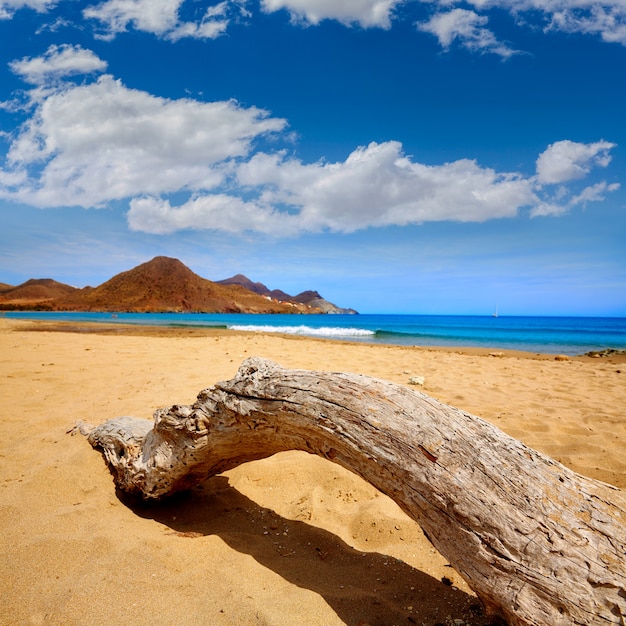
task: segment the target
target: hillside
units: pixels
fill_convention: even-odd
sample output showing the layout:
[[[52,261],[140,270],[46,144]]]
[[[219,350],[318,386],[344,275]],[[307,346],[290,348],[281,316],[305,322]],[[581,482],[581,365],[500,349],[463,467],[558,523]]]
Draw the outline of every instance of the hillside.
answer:
[[[52,303],[73,293],[79,291],[74,287],[61,283],[49,278],[43,279],[31,279],[17,286],[10,286],[0,282],[0,308],[9,309],[52,308]]]
[[[319,313],[338,314],[357,314],[357,310],[342,308],[326,300],[316,291],[305,291],[295,296],[292,296],[280,290],[270,290],[262,283],[258,282],[254,282],[242,274],[238,274],[230,278],[218,281],[217,284],[224,285],[239,285],[256,293],[282,302],[290,302],[296,305],[303,305],[317,309]]]
[[[240,274],[224,281],[214,282],[199,276],[177,259],[159,256],[148,262],[116,275],[99,286],[80,289],[63,284],[51,279],[32,279],[16,287],[0,283],[0,310],[28,310],[146,312],[284,313],[318,313],[351,312],[327,302],[316,292],[304,292],[299,296],[293,297],[279,290],[271,291],[261,283],[255,283]]]
[[[238,285],[228,286],[220,285],[199,276],[177,259],[160,256],[148,262],[115,276],[96,288],[86,288],[54,302],[53,306],[55,310],[155,312],[221,312],[274,313],[310,312],[307,306],[294,306],[273,302]]]

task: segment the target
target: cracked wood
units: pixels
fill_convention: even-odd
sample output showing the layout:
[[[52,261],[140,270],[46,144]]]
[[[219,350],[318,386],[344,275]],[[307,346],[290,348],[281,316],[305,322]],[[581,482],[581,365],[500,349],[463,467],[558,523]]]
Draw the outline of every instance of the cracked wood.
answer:
[[[121,490],[156,500],[244,463],[289,450],[302,450],[321,456],[350,469],[398,503],[478,595],[491,615],[499,616],[513,626],[626,624],[626,500],[621,490],[577,474],[556,461],[528,447],[480,419],[406,387],[360,375],[284,369],[259,357],[245,360],[235,378],[201,391],[195,404],[156,410],[153,427],[148,421],[124,416],[94,427],[82,423],[80,428],[92,445],[101,449]]]

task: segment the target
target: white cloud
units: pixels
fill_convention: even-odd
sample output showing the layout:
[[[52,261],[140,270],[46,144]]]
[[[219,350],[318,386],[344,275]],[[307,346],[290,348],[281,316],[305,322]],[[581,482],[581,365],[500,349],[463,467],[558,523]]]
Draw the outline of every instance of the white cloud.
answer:
[[[496,53],[506,58],[516,52],[500,40],[488,25],[489,16],[493,10],[508,12],[519,24],[538,24],[546,31],[558,31],[599,36],[604,41],[626,45],[626,1],[620,0],[420,0],[423,4],[431,6],[435,14],[417,27],[421,30],[434,34],[445,48],[454,41],[474,51]],[[83,17],[98,21],[103,27],[102,38],[109,39],[131,28],[175,40],[185,37],[202,38],[215,38],[224,33],[234,18],[252,16],[246,8],[246,0],[226,0],[210,6],[201,20],[189,22],[179,20],[182,5],[190,6],[193,0],[105,0],[101,3],[88,6],[83,12]],[[325,20],[335,20],[347,26],[358,25],[364,28],[377,27],[388,29],[397,15],[396,8],[409,4],[409,0],[259,0],[262,10],[269,13],[285,9],[290,13],[293,22],[308,25],[316,25]],[[0,0],[0,19],[10,19],[18,9],[27,8],[43,13],[55,7],[62,0]]]
[[[587,187],[571,199],[568,206],[575,206],[581,204],[585,206],[589,202],[596,202],[605,200],[606,192],[617,191],[620,187],[619,183],[607,184],[605,180],[598,183]]]
[[[112,200],[147,194],[158,194],[184,190],[212,189],[222,182],[227,161],[246,156],[255,137],[284,129],[284,120],[268,117],[266,112],[256,108],[243,108],[232,102],[204,103],[188,99],[172,100],[156,97],[144,92],[127,88],[110,76],[104,75],[95,83],[58,89],[35,103],[36,110],[10,145],[3,176],[25,172],[29,173],[28,184],[9,188],[0,186],[0,196],[44,207],[75,205],[86,207],[102,205]]]
[[[569,201],[564,203],[548,202],[543,202],[534,207],[530,212],[530,217],[549,216],[558,216],[563,214],[573,207],[580,205],[586,206],[590,202],[599,202],[604,200],[607,192],[612,192],[617,191],[620,187],[618,183],[609,184],[605,181],[600,182],[586,187],[579,193],[570,197]],[[564,195],[560,189],[557,196],[569,195],[566,191]]]
[[[228,2],[222,2],[219,4],[208,8],[203,18],[200,22],[184,22],[179,24],[167,34],[167,38],[174,41],[187,37],[206,39],[214,39],[225,33],[230,22],[227,18],[228,8]]]
[[[316,25],[326,19],[336,20],[346,25],[357,24],[365,28],[372,27],[390,28],[393,10],[397,5],[402,4],[402,0],[266,0],[261,0],[262,9],[269,13],[284,9],[288,10],[294,22]]]
[[[59,0],[0,0],[0,19],[10,19],[18,9],[29,8],[41,13],[46,12],[57,4]]]
[[[7,188],[22,185],[26,183],[26,176],[25,172],[21,171],[4,171],[0,169],[0,191],[3,187]]]
[[[42,85],[50,79],[54,80],[73,75],[104,71],[108,65],[91,51],[84,49],[79,46],[63,45],[57,46],[51,45],[43,56],[32,58],[28,57],[14,61],[9,64],[11,70],[16,74],[21,76],[26,82],[37,85]]]
[[[431,19],[419,25],[419,29],[436,35],[445,48],[455,41],[475,51],[494,53],[506,57],[516,52],[500,41],[495,33],[487,27],[490,11],[496,10],[508,12],[519,24],[538,24],[546,31],[558,31],[599,36],[604,41],[626,45],[626,1],[620,0],[420,0],[424,4],[433,7],[434,14]],[[179,13],[183,4],[191,5],[191,0],[105,0],[98,4],[89,6],[83,11],[84,18],[99,21],[104,29],[101,37],[109,39],[131,28],[176,40],[183,37],[214,38],[224,33],[235,16],[251,17],[244,0],[226,0],[210,6],[201,20],[192,22],[181,21]],[[335,20],[347,26],[390,28],[398,7],[409,4],[408,0],[259,0],[262,10],[269,13],[285,9],[289,12],[294,23],[316,25],[325,20]],[[17,10],[27,8],[43,13],[52,9],[63,0],[0,0],[0,19],[11,19]]]
[[[572,208],[579,205],[586,207],[589,202],[597,202],[604,201],[607,193],[617,191],[621,185],[617,183],[609,184],[605,181],[601,181],[597,183],[583,188],[579,193],[572,195],[571,190],[561,185],[550,200],[543,201],[531,209],[530,214],[531,217],[547,216],[559,216],[565,213]]]
[[[606,42],[626,44],[626,6],[622,0],[604,1],[597,2],[593,0],[566,0],[549,2],[538,0],[526,0],[527,10],[537,9],[544,12],[548,21],[547,30],[556,30],[565,32],[598,35]]]
[[[536,15],[543,16],[546,32],[551,30],[585,34],[598,35],[606,42],[616,42],[626,46],[626,3],[622,0],[467,0],[477,11],[484,11],[496,8],[509,12],[515,17],[534,13],[533,22]],[[443,8],[456,4],[456,0],[435,0],[435,4]]]
[[[498,41],[493,32],[484,27],[488,21],[488,17],[479,15],[473,11],[462,9],[454,9],[450,11],[436,14],[428,22],[417,24],[418,29],[435,35],[444,49],[448,49],[454,41],[472,51],[496,54],[506,58],[511,56],[517,52],[505,44]]]
[[[534,204],[537,200],[532,189],[532,182],[516,174],[498,173],[491,169],[481,167],[474,161],[465,159],[437,166],[429,166],[414,162],[402,153],[401,145],[396,141],[359,147],[342,163],[319,163],[306,165],[296,160],[283,160],[280,156],[259,154],[240,166],[238,177],[242,185],[263,186],[262,202],[269,205],[285,204],[297,210],[301,230],[317,231],[327,229],[344,233],[370,227],[413,224],[439,220],[478,221],[502,217],[513,217],[521,207]]]
[[[487,27],[490,10],[496,9],[510,13],[516,19],[527,14],[528,18],[519,22],[536,22],[537,17],[542,18],[545,31],[550,30],[597,35],[607,42],[615,42],[626,45],[626,3],[622,0],[467,0],[421,0],[434,8],[435,15],[429,20],[419,25],[419,29],[437,36],[442,46],[447,49],[454,40],[474,51],[494,53],[506,57],[517,52],[498,40],[497,35]],[[286,8],[294,22],[315,25],[327,19],[339,21],[347,26],[357,24],[363,27],[375,27],[390,28],[396,7],[408,4],[407,0],[284,0],[261,0],[262,9],[269,13]],[[467,10],[467,5],[471,6],[475,10]]]
[[[217,38],[225,32],[233,19],[248,18],[252,16],[245,6],[246,0],[225,0],[208,6],[202,18],[197,21],[180,21],[180,11],[184,3],[191,5],[191,0],[104,0],[103,2],[89,6],[83,10],[82,14],[85,19],[94,21],[100,24],[102,31],[96,35],[99,39],[111,40],[118,34],[132,29],[147,32],[174,41],[184,38],[209,39]],[[0,0],[0,19],[10,19],[19,8],[30,8],[42,13],[46,12],[55,7],[62,0]],[[60,27],[70,25],[66,20],[58,18],[54,23],[41,25],[37,33],[47,30],[53,31]]]
[[[536,163],[537,177],[540,183],[549,184],[560,183],[582,178],[588,174],[593,167],[605,167],[610,163],[611,157],[608,152],[616,145],[606,141],[600,141],[588,144],[580,143],[567,140],[552,143],[538,158]]]
[[[567,210],[567,206],[548,202],[541,202],[531,209],[530,214],[531,217],[545,217],[550,216],[555,217],[564,214]]]
[[[82,12],[85,18],[98,20],[105,26],[107,35],[112,37],[119,33],[124,32],[131,26],[136,29],[159,35],[174,29],[178,22],[178,10],[184,0],[108,0],[98,5],[89,7]]]
[[[500,218],[513,218],[526,208],[534,215],[556,215],[580,204],[599,200],[618,186],[596,182],[580,190],[566,183],[585,177],[593,168],[607,167],[614,144],[604,141],[586,144],[565,140],[550,145],[537,159],[535,177],[487,168],[468,158],[438,165],[422,164],[405,155],[400,142],[390,141],[356,148],[344,161],[305,163],[282,152],[255,152],[255,139],[286,130],[286,122],[254,107],[244,108],[231,101],[205,103],[190,99],[171,100],[128,88],[108,74],[89,84],[45,83],[46,77],[100,69],[102,62],[88,50],[66,47],[49,49],[41,59],[23,59],[12,64],[14,70],[37,85],[30,93],[29,117],[16,134],[5,136],[10,145],[0,172],[0,198],[42,207],[69,206],[94,207],[118,200],[129,200],[129,227],[159,235],[189,228],[242,232],[249,230],[283,236],[319,231],[350,232],[371,227],[398,226],[434,221],[478,222]],[[192,196],[173,207],[171,194]]]
[[[572,197],[571,190],[564,186],[559,187],[551,198],[546,198],[537,178],[480,167],[475,161],[466,159],[434,166],[416,163],[404,154],[398,141],[357,148],[342,162],[305,164],[281,152],[272,154],[260,153],[241,163],[236,172],[241,194],[247,197],[245,201],[234,195],[217,194],[197,195],[187,202],[175,207],[166,198],[148,197],[132,200],[128,220],[132,229],[158,234],[171,233],[181,229],[205,229],[237,233],[253,231],[281,237],[307,232],[331,231],[348,233],[363,229],[394,225],[399,226],[435,221],[479,222],[499,218],[513,218],[525,207],[532,216],[557,216],[580,204],[602,200],[606,192],[617,190],[618,186],[603,182],[588,186]]]
[[[209,6],[201,20],[197,22],[180,22],[179,11],[185,0],[107,0],[99,5],[87,7],[83,12],[84,18],[96,20],[105,28],[102,38],[111,39],[130,28],[154,34],[175,41],[185,37],[200,38],[216,38],[225,32],[229,23],[228,13],[231,2],[228,0]]]
[[[389,142],[357,148],[345,162],[306,164],[294,159],[285,160],[284,154],[258,154],[240,167],[237,179],[250,191],[259,191],[256,202],[220,194],[199,196],[177,207],[172,207],[169,201],[153,197],[133,200],[128,215],[129,227],[159,235],[181,229],[207,229],[231,232],[255,231],[281,237],[300,233],[321,231],[350,232],[366,228],[447,220],[476,221],[515,216],[520,208],[540,202],[532,190],[532,181],[513,174],[499,174],[492,170],[479,167],[474,161],[464,160],[438,166],[427,166],[413,162],[402,154],[400,143]]]
[[[195,197],[180,206],[172,207],[169,201],[154,197],[144,197],[131,200],[127,218],[130,229],[155,234],[167,234],[186,229],[208,229],[237,234],[246,231],[252,231],[276,235],[294,234],[297,230],[297,225],[294,217],[278,212],[254,202],[247,202],[238,197],[221,194],[213,194]]]

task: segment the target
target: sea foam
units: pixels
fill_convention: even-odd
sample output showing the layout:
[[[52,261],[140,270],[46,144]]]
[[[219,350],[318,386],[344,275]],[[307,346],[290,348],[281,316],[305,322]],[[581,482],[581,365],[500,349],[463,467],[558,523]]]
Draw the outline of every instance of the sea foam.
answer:
[[[251,325],[242,325],[234,324],[228,326],[229,329],[241,331],[290,334],[300,335],[330,337],[369,337],[375,335],[375,331],[365,329],[353,328],[329,327],[313,327],[304,325],[294,326]]]

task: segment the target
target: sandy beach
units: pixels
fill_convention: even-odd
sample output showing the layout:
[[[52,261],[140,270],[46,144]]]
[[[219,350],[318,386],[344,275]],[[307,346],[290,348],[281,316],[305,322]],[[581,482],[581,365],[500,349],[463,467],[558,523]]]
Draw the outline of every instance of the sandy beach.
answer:
[[[626,363],[624,357],[563,359],[522,353],[396,347],[215,330],[68,326],[0,319],[0,488],[1,624],[107,625],[112,623],[157,624],[371,625],[464,623],[470,626],[485,624],[471,590],[396,505],[356,476],[327,461],[299,452],[285,453],[232,470],[167,503],[149,506],[128,503],[119,497],[101,455],[80,436],[66,434],[78,419],[95,424],[124,414],[150,419],[156,407],[192,403],[200,390],[232,376],[247,356],[263,356],[288,367],[362,373],[405,385],[414,376],[424,376],[423,392],[481,417],[530,446],[588,476],[626,489]]]

